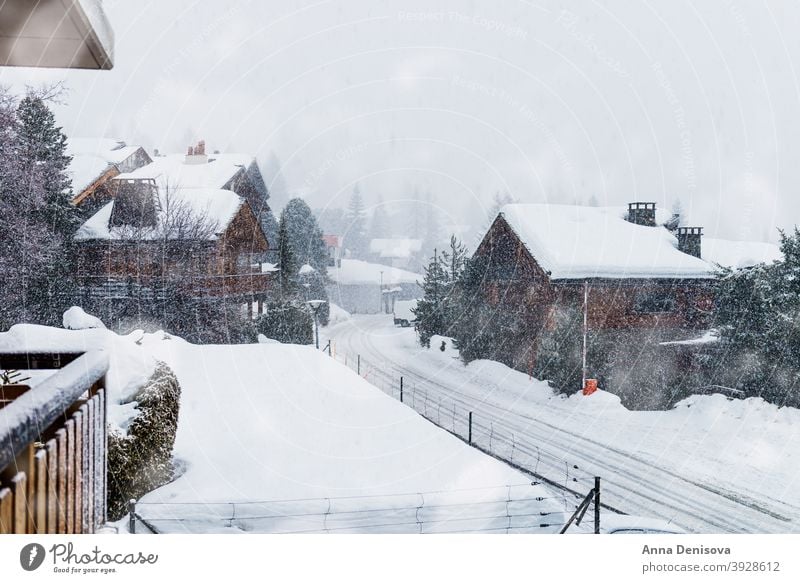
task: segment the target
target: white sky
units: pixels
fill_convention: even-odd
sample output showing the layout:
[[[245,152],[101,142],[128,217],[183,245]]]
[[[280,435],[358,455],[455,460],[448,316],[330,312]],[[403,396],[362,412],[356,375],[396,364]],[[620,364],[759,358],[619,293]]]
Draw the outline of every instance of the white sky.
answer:
[[[71,93],[57,113],[69,136],[114,135],[166,151],[181,151],[196,137],[206,138],[209,149],[253,151],[263,163],[275,151],[290,189],[305,192],[312,206],[344,205],[356,181],[369,202],[408,199],[415,187],[430,191],[453,223],[478,222],[497,190],[506,190],[521,201],[586,201],[594,194],[603,205],[650,199],[669,206],[680,197],[692,223],[705,226],[708,234],[740,239],[776,239],[775,228],[800,222],[800,82],[799,5],[792,1],[657,1],[568,2],[508,0],[493,2],[431,0],[235,1],[105,0],[105,8],[116,35],[115,68],[109,72],[0,69],[0,83],[16,86],[65,78]]]

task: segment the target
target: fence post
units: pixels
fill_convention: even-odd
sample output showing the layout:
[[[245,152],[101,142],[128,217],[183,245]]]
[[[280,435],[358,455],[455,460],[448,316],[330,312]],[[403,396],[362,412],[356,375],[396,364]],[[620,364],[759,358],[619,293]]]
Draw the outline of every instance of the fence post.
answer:
[[[470,411],[468,415],[468,444],[472,445],[472,424],[473,412]]]
[[[594,534],[600,534],[600,477],[595,477],[594,496]]]
[[[357,357],[357,374],[361,375],[360,374],[360,354],[358,354]]]
[[[128,503],[129,521],[129,532],[134,535],[136,531],[136,522],[135,513],[136,499],[130,499]]]
[[[402,404],[404,399],[403,392],[403,378],[401,375],[400,380],[400,401]]]

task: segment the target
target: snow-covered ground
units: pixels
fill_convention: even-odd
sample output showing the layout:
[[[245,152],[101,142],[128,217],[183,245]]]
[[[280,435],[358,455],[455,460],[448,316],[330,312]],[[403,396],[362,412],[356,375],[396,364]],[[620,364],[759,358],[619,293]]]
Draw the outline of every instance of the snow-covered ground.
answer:
[[[308,346],[278,344],[197,346],[162,334],[148,334],[142,341],[144,352],[172,366],[183,388],[175,454],[184,471],[177,479],[143,497],[136,510],[160,531],[179,532],[289,532],[305,531],[362,532],[477,531],[552,532],[565,521],[564,508],[573,508],[578,501],[541,486],[532,486],[529,477],[472,448],[382,392],[327,355]]]
[[[354,316],[352,320],[325,329],[338,359],[352,365],[361,354],[361,374],[396,397],[399,376],[404,375],[406,404],[416,400],[416,408],[429,407],[428,415],[444,424],[462,432],[466,411],[474,411],[478,443],[503,456],[516,455],[515,461],[555,480],[567,483],[597,474],[603,478],[603,500],[623,511],[668,519],[692,532],[796,532],[800,531],[800,410],[774,407],[760,399],[730,400],[720,395],[695,396],[664,412],[628,411],[614,395],[599,391],[588,398],[577,394],[568,398],[554,395],[547,384],[493,361],[476,361],[465,367],[448,341],[444,352],[439,350],[442,338],[433,338],[430,351],[419,348],[413,330],[394,327],[390,316]]]

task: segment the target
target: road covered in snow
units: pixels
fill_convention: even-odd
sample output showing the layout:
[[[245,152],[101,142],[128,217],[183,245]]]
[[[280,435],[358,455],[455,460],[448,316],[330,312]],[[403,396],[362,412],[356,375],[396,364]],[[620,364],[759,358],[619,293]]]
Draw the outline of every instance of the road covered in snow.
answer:
[[[444,428],[466,437],[468,413],[473,412],[473,442],[492,453],[576,491],[589,491],[594,474],[602,478],[602,502],[627,513],[663,518],[691,532],[732,532],[777,533],[800,532],[800,410],[774,407],[760,399],[730,400],[720,395],[696,396],[683,401],[670,411],[628,411],[614,395],[600,391],[588,397],[555,395],[546,383],[492,361],[476,361],[465,367],[447,338],[433,337],[430,350],[419,348],[413,329],[393,327],[391,316],[356,316],[326,329],[336,359],[360,371],[360,375],[399,400],[399,377],[403,377],[405,403]]]

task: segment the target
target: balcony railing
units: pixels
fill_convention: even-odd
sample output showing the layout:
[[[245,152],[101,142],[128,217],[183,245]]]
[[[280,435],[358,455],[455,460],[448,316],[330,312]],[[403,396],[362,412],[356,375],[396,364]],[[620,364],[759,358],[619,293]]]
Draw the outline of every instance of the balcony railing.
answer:
[[[0,386],[0,484],[0,533],[48,533],[71,534],[95,532],[106,521],[107,463],[107,412],[105,378],[109,363],[108,355],[102,349],[85,353],[9,352],[0,353],[0,369],[34,371],[57,369],[55,373],[29,388]]]

